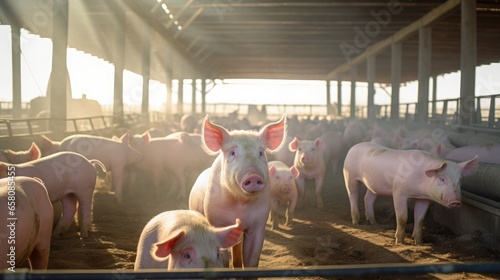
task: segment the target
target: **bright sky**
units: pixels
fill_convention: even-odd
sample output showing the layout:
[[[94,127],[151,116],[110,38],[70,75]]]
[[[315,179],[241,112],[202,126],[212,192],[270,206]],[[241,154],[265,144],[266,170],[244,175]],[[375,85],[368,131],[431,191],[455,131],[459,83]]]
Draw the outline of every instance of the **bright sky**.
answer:
[[[219,84],[212,89],[207,96],[207,103],[277,104],[326,104],[326,92],[325,81],[252,80],[225,80],[223,84]],[[68,70],[70,75],[73,98],[81,98],[82,94],[86,94],[88,99],[96,99],[102,104],[112,104],[113,92],[114,66],[106,61],[74,49],[68,49],[67,60]],[[22,56],[21,61],[22,83],[22,101],[27,102],[35,97],[45,95],[51,68],[52,44],[51,40],[38,37],[22,30],[21,41]],[[0,25],[0,83],[0,101],[12,101],[11,49],[10,26]],[[500,63],[478,67],[476,73],[476,95],[490,95],[500,93]],[[125,70],[124,77],[124,105],[140,104],[142,97],[142,76]],[[453,73],[438,77],[438,99],[453,98],[459,97],[460,88],[459,73]],[[152,110],[160,110],[166,99],[166,86],[160,82],[150,80],[150,105]],[[417,82],[402,85],[400,99],[402,103],[417,101]],[[376,84],[375,104],[390,104],[390,86],[384,90]],[[365,83],[357,83],[357,104],[366,104],[367,87]],[[350,82],[342,82],[343,104],[350,104]],[[335,102],[337,98],[337,89],[336,82],[332,82],[331,89],[331,101]],[[186,80],[185,85],[185,92],[191,92],[191,80]],[[173,103],[177,101],[177,84],[174,80],[174,86]],[[192,94],[184,94],[184,102],[190,103]]]

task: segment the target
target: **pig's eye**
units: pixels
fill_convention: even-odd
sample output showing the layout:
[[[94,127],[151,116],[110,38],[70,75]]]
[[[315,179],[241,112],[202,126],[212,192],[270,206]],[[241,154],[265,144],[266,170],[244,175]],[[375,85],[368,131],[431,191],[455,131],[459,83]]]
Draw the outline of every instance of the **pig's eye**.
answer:
[[[230,156],[235,156],[235,152],[233,149],[230,153]]]
[[[264,156],[264,152],[262,151],[260,151],[259,154],[260,157],[263,157]]]
[[[190,253],[184,253],[183,258],[186,260],[190,260],[191,258]]]
[[[438,185],[444,185],[446,183],[446,179],[445,177],[439,176],[438,179]]]
[[[276,180],[277,178],[279,181],[280,177],[281,176],[276,176]]]

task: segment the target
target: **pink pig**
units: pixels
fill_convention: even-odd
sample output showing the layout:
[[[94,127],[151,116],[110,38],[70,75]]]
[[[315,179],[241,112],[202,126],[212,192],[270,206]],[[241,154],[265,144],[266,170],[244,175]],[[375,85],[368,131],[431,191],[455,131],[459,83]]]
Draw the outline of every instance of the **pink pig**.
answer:
[[[223,127],[212,123],[207,117],[203,122],[202,139],[207,152],[214,154],[219,153],[212,166],[200,174],[191,191],[189,199],[189,208],[204,214],[213,226],[222,227],[233,224],[238,218],[244,231],[243,242],[232,247],[233,267],[254,267],[258,266],[264,239],[265,228],[270,208],[269,172],[267,164],[266,151],[276,151],[282,144],[283,140],[286,136],[286,119],[284,114],[279,122],[267,124],[259,132],[239,130],[229,132]]]
[[[305,191],[305,180],[310,179],[315,181],[315,191],[318,208],[323,208],[324,206],[322,198],[322,191],[326,167],[323,153],[325,149],[325,143],[319,138],[313,141],[309,140],[299,140],[296,136],[291,143],[290,141],[289,147],[290,151],[296,152],[294,162],[294,164],[297,168],[300,174],[297,178],[296,182],[300,198],[303,199]]]
[[[96,159],[103,163],[107,170],[112,172],[112,180],[118,204],[123,204],[123,194],[122,196],[124,177],[124,170],[126,166],[140,161],[142,158],[142,154],[129,145],[130,134],[125,133],[121,138],[117,140],[91,135],[74,135],[67,137],[61,141],[60,148],[61,151],[70,151],[78,153],[89,159]]]
[[[169,270],[184,268],[204,268],[223,267],[223,263],[219,253],[220,248],[227,248],[232,246],[239,241],[242,231],[238,219],[235,224],[222,228],[216,228],[209,224],[206,218],[197,211],[187,210],[174,210],[164,212],[159,214],[149,221],[142,231],[138,244],[136,262],[135,260],[134,270],[167,268]]]
[[[286,219],[285,225],[290,225],[293,221],[295,208],[297,203],[298,195],[297,186],[296,188],[295,180],[299,175],[299,171],[295,166],[289,167],[284,163],[279,161],[272,161],[268,163],[270,178],[271,200],[271,215],[272,225],[271,229],[275,229],[279,227],[279,205],[284,204],[287,206]]]
[[[43,184],[37,179],[26,177],[16,176],[16,171],[14,167],[10,166],[8,171],[9,178],[0,179],[0,205],[5,208],[0,211],[0,220],[8,226],[3,225],[0,231],[0,270],[14,268],[29,259],[32,269],[47,269],[50,249],[51,236],[53,220],[53,207],[46,190]]]
[[[413,237],[417,245],[422,244],[422,228],[423,220],[430,203],[434,201],[449,208],[461,207],[460,179],[462,175],[466,176],[472,174],[478,167],[478,157],[458,164],[438,158],[427,152],[416,150],[395,150],[370,142],[364,142],[353,146],[347,154],[344,165],[344,176],[351,207],[352,223],[356,225],[359,221],[358,198],[359,184],[363,183],[368,189],[364,198],[366,218],[372,225],[376,223],[373,206],[378,195],[393,196],[395,210],[397,221],[396,244],[403,243],[408,212],[407,201],[410,197],[415,199]]]
[[[15,164],[27,162],[33,160],[39,159],[41,157],[41,153],[40,150],[37,145],[33,142],[32,141],[31,147],[26,151],[15,151],[8,149],[0,151],[0,162],[5,162]]]
[[[14,168],[16,176],[24,176],[40,178],[44,183],[52,203],[61,201],[62,207],[62,216],[53,232],[53,236],[57,236],[67,230],[73,219],[78,205],[79,210],[78,221],[80,228],[80,233],[82,237],[87,237],[91,226],[93,195],[96,179],[96,171],[93,164],[96,164],[105,170],[104,166],[97,160],[88,160],[83,156],[79,154],[71,152],[60,152],[52,155],[22,164],[8,165],[0,162],[0,178],[4,178],[8,176],[8,171]]]
[[[438,149],[438,154],[443,157],[447,159],[458,161],[462,161],[466,159],[471,157],[478,156],[480,162],[498,164],[500,164],[500,143],[496,144],[484,144],[472,145],[460,147],[446,151],[444,147],[440,145]]]

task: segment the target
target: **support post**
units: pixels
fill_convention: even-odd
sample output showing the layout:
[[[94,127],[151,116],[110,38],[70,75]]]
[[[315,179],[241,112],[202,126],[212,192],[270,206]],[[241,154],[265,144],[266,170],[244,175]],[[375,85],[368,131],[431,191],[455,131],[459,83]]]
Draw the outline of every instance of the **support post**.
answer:
[[[431,32],[432,30],[430,26],[421,26],[419,32],[419,46],[418,69],[418,92],[417,115],[417,121],[423,123],[427,123],[428,119],[429,86],[429,81],[431,70],[431,60],[432,34]]]
[[[461,71],[460,90],[460,107],[459,122],[463,125],[469,125],[475,122],[474,106],[475,86],[475,69],[477,62],[477,28],[476,1],[462,0],[461,3],[461,51],[460,62]]]
[[[150,31],[146,25],[144,28],[144,34],[142,52],[142,75],[143,79],[142,94],[142,104],[141,108],[142,120],[145,124],[149,123],[149,90],[150,70],[151,42],[151,35]]]
[[[432,116],[434,119],[437,115],[437,102],[436,104],[437,96],[437,80],[438,76],[436,75],[435,74],[432,78]]]
[[[333,114],[332,113],[331,96],[331,91],[330,80],[326,80],[326,101],[327,115]]]
[[[12,116],[14,119],[18,119],[22,117],[21,92],[21,48],[20,43],[21,39],[20,28],[17,24],[11,24],[11,28],[12,56],[12,89],[13,87],[12,98],[13,101],[12,106]]]
[[[356,110],[355,102],[356,90],[357,70],[357,65],[351,65],[350,71],[351,87],[351,91],[350,110],[350,118],[355,118],[356,116],[355,108]]]
[[[201,111],[202,109],[202,114],[205,115],[206,113],[206,93],[207,95],[206,88],[206,79],[204,76],[201,81],[201,98],[202,106]]]
[[[391,45],[391,120],[398,120],[399,118],[400,87],[402,64],[402,42],[396,42]]]
[[[197,79],[193,77],[192,82],[192,95],[191,108],[191,112],[192,114],[196,114],[196,92],[197,88],[196,85]]]
[[[339,117],[342,116],[342,76],[339,74],[337,77],[337,114]]]
[[[184,88],[184,82],[183,78],[179,78],[178,81],[178,93],[177,110],[177,114],[181,116],[183,113],[183,97],[184,91],[183,86]]]
[[[172,89],[172,73],[169,72],[167,68],[166,72],[166,114],[167,116],[171,116],[172,114],[172,96],[173,98]]]
[[[115,124],[120,125],[124,125],[124,114],[123,91],[123,76],[125,61],[125,45],[126,23],[126,19],[125,12],[117,6],[115,12],[117,20],[117,26],[121,27],[116,29],[115,46],[114,56],[115,54],[114,63],[114,90],[113,113],[113,120]]]
[[[370,122],[375,121],[376,115],[376,113],[374,101],[375,90],[374,86],[375,78],[375,69],[376,57],[372,55],[367,58],[367,80],[368,84],[367,109],[367,115],[368,119]]]
[[[67,72],[67,56],[68,34],[68,0],[62,0],[58,1],[52,1],[53,5],[59,5],[59,7],[52,7],[59,12],[52,17],[52,39],[53,43],[52,66],[52,70],[50,78],[52,82],[49,88],[50,92],[49,91],[50,98],[49,102],[50,106],[50,115],[51,119],[50,126],[51,130],[55,132],[64,132],[66,129],[67,105],[67,87],[69,76]]]

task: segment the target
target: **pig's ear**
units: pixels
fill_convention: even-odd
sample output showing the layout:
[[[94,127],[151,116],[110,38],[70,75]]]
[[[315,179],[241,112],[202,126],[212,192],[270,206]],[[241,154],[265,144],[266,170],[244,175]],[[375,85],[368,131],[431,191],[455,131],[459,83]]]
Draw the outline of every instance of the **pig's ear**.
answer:
[[[443,161],[444,162],[439,163],[436,167],[429,169],[425,171],[426,176],[431,177],[435,176],[436,174],[437,173],[441,171],[446,168],[447,164],[447,163]]]
[[[477,170],[478,166],[478,156],[476,156],[472,159],[464,162],[458,163],[458,165],[462,171],[462,175],[464,176],[468,176],[471,175]]]
[[[41,156],[41,152],[39,148],[34,141],[32,144],[29,150],[29,157],[31,160],[35,160],[40,158]]]
[[[272,164],[269,168],[269,172],[270,176],[274,176],[274,175],[276,172],[276,167],[273,165]]]
[[[319,138],[317,138],[314,142],[315,146],[319,148],[320,150],[324,150],[326,146],[324,142]]]
[[[185,233],[185,232],[181,230],[175,232],[171,234],[164,240],[159,242],[152,245],[151,252],[151,256],[157,261],[165,261],[167,258],[171,253],[177,242],[183,237],[184,237]]]
[[[259,133],[264,140],[266,144],[267,148],[271,153],[276,151],[280,149],[284,144],[286,137],[287,130],[286,121],[286,114],[283,114],[281,118],[278,122],[268,124],[261,129]]]
[[[45,148],[51,148],[53,146],[53,142],[47,137],[44,135],[39,136],[41,137],[41,146]]]
[[[216,230],[216,234],[221,243],[221,247],[224,248],[228,248],[234,246],[239,241],[241,236],[243,232],[243,230],[241,226],[241,221],[238,219],[236,219],[236,223],[233,225],[227,227],[221,228],[217,228]]]
[[[293,137],[295,138],[291,141],[289,145],[289,149],[291,152],[295,152],[298,148],[298,142],[300,141],[298,137]]]
[[[212,123],[207,116],[203,123],[202,136],[202,140],[206,148],[205,150],[210,154],[214,155],[219,152],[222,147],[223,142],[230,136],[227,130],[221,126]]]
[[[300,174],[300,173],[296,166],[294,164],[291,168],[290,166],[290,171],[292,174],[294,178],[298,178]]]
[[[130,137],[131,139],[131,134],[128,132],[124,133],[120,138],[120,140],[124,143],[129,143]]]

